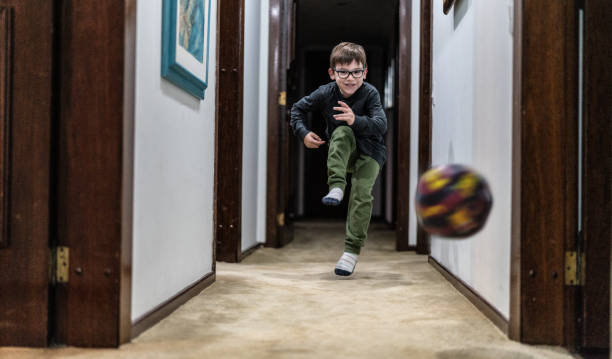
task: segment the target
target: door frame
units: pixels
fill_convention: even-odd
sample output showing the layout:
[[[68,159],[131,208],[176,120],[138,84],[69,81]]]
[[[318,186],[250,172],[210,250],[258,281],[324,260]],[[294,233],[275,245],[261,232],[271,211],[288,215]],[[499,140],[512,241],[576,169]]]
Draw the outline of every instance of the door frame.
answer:
[[[411,151],[411,117],[412,45],[412,0],[398,0],[398,47],[396,72],[397,76],[397,109],[396,118],[397,122],[396,185],[396,250],[400,251],[415,250],[414,246],[409,245],[410,194],[413,184],[410,177]]]
[[[241,228],[242,210],[242,161],[243,139],[243,76],[244,54],[244,15],[245,9],[244,0],[225,0],[218,2],[217,65],[216,111],[215,120],[216,125],[215,144],[215,162],[214,237],[216,260],[230,262],[239,262],[243,257],[241,242],[242,232]]]
[[[431,167],[432,147],[432,79],[433,24],[433,0],[420,0],[420,15],[421,20],[420,25],[419,94],[418,154],[418,178]],[[417,235],[416,254],[430,255],[430,236],[423,228],[420,224],[417,224]]]
[[[583,249],[585,254],[585,281],[580,300],[578,313],[582,318],[577,340],[579,351],[587,350],[602,354],[610,351],[610,323],[600,318],[610,318],[610,273],[608,269],[611,257],[610,250],[612,239],[612,193],[609,181],[612,175],[612,151],[609,140],[612,136],[612,108],[609,91],[612,86],[612,72],[609,67],[612,62],[612,52],[608,43],[612,29],[612,23],[606,16],[612,15],[612,2],[605,0],[583,1],[584,15],[583,116],[583,211],[582,236],[584,243]]]
[[[577,227],[577,142],[576,138],[578,81],[577,5],[575,0],[556,2],[514,0],[513,131],[511,259],[509,337],[527,343],[557,345],[573,348],[576,335],[575,311],[577,287],[564,285],[565,251],[575,250]]]
[[[96,6],[75,1],[58,3],[59,23],[58,31],[57,86],[59,90],[58,119],[56,126],[57,143],[55,147],[56,167],[54,191],[55,201],[52,211],[56,216],[55,233],[56,245],[70,247],[70,284],[55,286],[55,339],[62,343],[77,346],[116,347],[131,340],[131,295],[133,184],[134,108],[136,29],[136,0],[114,0]],[[97,41],[91,41],[91,34],[96,34]]]
[[[289,187],[290,183],[286,173],[282,173],[281,168],[288,168],[290,163],[288,157],[289,144],[288,140],[289,132],[288,122],[285,121],[287,108],[286,97],[286,75],[294,48],[292,36],[294,36],[294,31],[286,31],[286,27],[294,28],[293,20],[294,0],[270,0],[269,7],[268,90],[267,151],[266,238],[265,243],[266,247],[280,248],[290,242],[293,238],[293,227],[290,219],[286,217]]]
[[[397,160],[394,181],[398,184],[409,184],[396,186],[398,200],[395,201],[396,221],[396,251],[415,250],[414,246],[409,245],[409,230],[408,226],[410,213],[409,207],[410,199],[410,145],[411,123],[410,119],[411,109],[411,71],[402,71],[411,68],[412,57],[411,52],[411,0],[398,0],[398,6],[399,20],[397,33],[400,48],[397,53],[396,71],[397,115]],[[278,188],[280,182],[279,167],[280,131],[289,129],[279,127],[281,113],[287,110],[286,106],[281,100],[281,94],[286,90],[281,83],[281,71],[287,65],[285,43],[281,29],[283,22],[281,4],[286,0],[270,0],[269,57],[268,116],[268,188]],[[282,247],[287,241],[280,233],[285,221],[282,219],[283,209],[279,206],[280,196],[276,191],[267,190],[267,233],[266,246],[275,247]],[[294,46],[289,45],[287,50],[291,52]]]
[[[282,24],[281,11],[281,2],[284,0],[270,0],[269,7],[269,52],[268,85],[267,150],[267,179],[266,186],[267,190],[266,201],[266,246],[275,248],[281,246],[279,238],[279,225],[280,223],[278,203],[278,194],[277,190],[279,183],[279,152],[280,144],[278,140],[279,134],[280,108],[279,99],[282,90],[280,84],[281,58],[281,28]]]

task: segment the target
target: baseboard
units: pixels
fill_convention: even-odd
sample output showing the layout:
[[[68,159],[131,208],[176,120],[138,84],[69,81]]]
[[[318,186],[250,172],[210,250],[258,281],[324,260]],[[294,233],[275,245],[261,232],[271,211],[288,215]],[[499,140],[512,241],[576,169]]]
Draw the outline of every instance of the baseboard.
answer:
[[[215,271],[207,274],[195,283],[191,285],[145,314],[132,323],[131,334],[131,338],[133,339],[166,317],[187,301],[197,295],[203,290],[212,284],[215,280]]]
[[[406,252],[411,251],[416,252],[416,246],[412,245],[402,246],[401,247],[396,244],[396,251],[401,252]]]
[[[239,260],[238,258],[238,262],[240,262],[250,255],[258,249],[262,247],[264,245],[261,243],[257,243],[257,244],[249,248],[243,252],[241,254]]]
[[[450,272],[441,264],[429,255],[429,263],[437,270],[462,294],[479,310],[501,330],[504,334],[508,335],[509,331],[509,324],[508,322],[499,311],[477,293],[473,288]]]

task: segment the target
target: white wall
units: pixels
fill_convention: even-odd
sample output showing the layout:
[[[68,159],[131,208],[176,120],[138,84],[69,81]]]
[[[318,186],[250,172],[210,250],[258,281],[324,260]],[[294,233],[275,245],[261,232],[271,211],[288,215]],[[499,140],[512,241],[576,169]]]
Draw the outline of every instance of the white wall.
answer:
[[[258,101],[259,55],[260,0],[245,1],[244,28],[244,35],[245,39],[244,46],[243,121],[242,181],[242,215],[241,219],[242,237],[242,251],[256,245],[257,214],[258,154],[258,127],[259,105]]]
[[[476,169],[488,180],[494,199],[494,205],[486,226],[476,235],[464,240],[452,240],[432,238],[431,255],[470,286],[508,318],[509,314],[511,195],[512,45],[511,23],[512,2],[508,0],[460,0],[447,16],[442,13],[442,2],[434,2],[433,15],[433,101],[432,164],[453,163],[466,164]],[[460,21],[457,14],[462,8],[466,10]]]
[[[417,180],[418,182],[418,144],[419,102],[419,78],[420,74],[419,70],[420,62],[420,1],[412,1],[411,20],[412,31],[411,32],[411,53],[412,57],[411,62],[411,107],[410,158],[410,182],[411,186],[410,191],[408,234],[409,245],[416,246],[417,224],[414,202]]]
[[[132,291],[132,321],[137,319],[212,271],[213,226],[213,211],[215,108],[216,1],[212,1],[210,32],[209,81],[204,100],[197,99],[160,77],[162,0],[147,0],[146,5],[142,1],[137,8],[136,89],[134,181],[134,199]]]
[[[257,242],[261,243],[265,243],[266,235],[267,182],[267,157],[268,105],[268,99],[269,47],[269,0],[261,0],[260,17],[260,47],[261,51],[260,55],[259,68],[260,77],[259,82],[259,120],[258,137],[259,141],[258,156],[258,197],[257,201],[258,205],[257,210]]]
[[[245,25],[243,105],[243,137],[242,182],[242,242],[241,246],[243,251],[265,241],[266,187],[267,109],[268,51],[268,0],[250,0],[245,2]]]

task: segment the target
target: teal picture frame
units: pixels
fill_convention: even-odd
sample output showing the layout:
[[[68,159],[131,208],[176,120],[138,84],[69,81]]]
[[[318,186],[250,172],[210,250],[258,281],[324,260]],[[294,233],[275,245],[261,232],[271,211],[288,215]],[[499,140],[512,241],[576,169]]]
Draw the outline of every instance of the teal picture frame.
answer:
[[[162,19],[162,33],[161,76],[188,93],[199,99],[204,99],[205,91],[208,86],[208,68],[210,29],[210,12],[212,0],[163,0]],[[197,19],[189,23],[189,29],[198,29],[203,32],[194,33],[189,32],[188,36],[196,41],[189,41],[189,47],[179,44],[179,39],[183,41],[183,33],[179,34],[180,28],[177,13],[182,3],[188,4],[191,2],[199,2],[199,9],[205,13],[189,17]]]

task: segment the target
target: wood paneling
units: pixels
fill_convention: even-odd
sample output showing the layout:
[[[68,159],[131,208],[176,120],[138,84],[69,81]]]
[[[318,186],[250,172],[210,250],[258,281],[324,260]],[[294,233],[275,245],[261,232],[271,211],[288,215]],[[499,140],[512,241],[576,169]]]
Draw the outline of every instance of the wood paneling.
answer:
[[[513,237],[520,245],[515,242],[512,247],[515,251],[520,248],[520,253],[512,252],[513,267],[511,316],[517,315],[516,310],[520,307],[519,321],[511,320],[511,325],[521,327],[511,329],[512,336],[528,343],[567,345],[574,332],[573,309],[574,288],[564,286],[564,252],[575,245],[577,209],[576,201],[577,157],[576,118],[577,88],[577,8],[574,1],[530,1],[519,4],[521,12],[517,19],[520,27],[518,49],[515,53],[515,64],[520,61],[519,71],[514,73],[521,78],[514,83],[520,86],[515,95],[519,97],[520,108],[515,108],[515,130],[513,144],[521,146],[513,148],[513,180],[520,182],[520,198],[514,197],[514,205],[521,208],[514,210]],[[520,272],[520,289],[516,288],[517,283],[516,276]],[[518,289],[520,294],[519,305],[515,294]],[[515,267],[520,256],[520,270]],[[519,184],[514,182],[515,191]]]
[[[1,125],[2,136],[1,151],[2,213],[4,245],[9,247],[0,250],[0,345],[46,346],[48,331],[49,241],[51,130],[54,97],[52,85],[53,53],[53,1],[0,0],[0,58],[2,69],[0,77]],[[6,240],[7,225],[11,243]]]
[[[418,175],[423,174],[431,165],[432,112],[431,92],[432,90],[432,30],[433,26],[432,9],[432,0],[421,0],[421,32],[420,37],[419,98],[419,126],[418,159]],[[419,254],[430,254],[430,237],[419,224],[417,231],[417,241],[416,252]]]
[[[583,292],[583,306],[584,310],[582,347],[592,349],[610,348],[610,331],[608,318],[610,318],[610,245],[612,238],[612,153],[612,108],[610,91],[612,87],[612,49],[610,45],[612,30],[612,3],[608,0],[590,0],[584,2],[584,88],[583,147],[584,151],[583,194],[583,234],[586,258],[586,279]]]
[[[215,209],[216,213],[215,231],[216,249],[216,259],[220,261],[237,262],[241,254],[241,221],[242,211],[241,207],[242,193],[243,108],[244,15],[244,0],[225,0],[219,2],[219,20],[218,37],[223,40],[218,43],[218,51],[216,133]]]
[[[124,192],[132,187],[125,181],[131,181],[130,174],[123,172],[132,165],[128,157],[132,150],[124,149],[124,136],[130,137],[131,125],[123,121],[133,121],[133,104],[123,101],[133,101],[130,94],[123,95],[134,85],[126,85],[125,80],[133,81],[132,59],[125,63],[126,44],[130,48],[127,53],[133,53],[132,33],[126,36],[126,20],[131,25],[127,27],[133,31],[134,9],[132,1],[112,0],[101,2],[88,2],[68,0],[61,2],[60,57],[59,75],[60,81],[60,113],[57,149],[57,244],[70,247],[70,282],[56,287],[56,333],[58,342],[79,346],[115,347],[130,334],[121,332],[130,326],[119,321],[129,317],[129,301],[122,300],[130,293],[124,284],[122,291],[121,281],[129,277],[130,263],[126,246],[131,245],[130,214],[124,211],[131,211],[130,194]],[[126,140],[125,144],[131,147],[131,140]]]
[[[410,183],[410,175],[411,153],[410,149],[411,107],[411,65],[412,53],[411,48],[412,44],[411,39],[411,2],[407,0],[399,0],[399,21],[397,74],[398,78],[397,105],[397,171],[396,202],[397,207],[396,238],[396,249],[400,251],[410,250],[409,241],[410,189],[414,185]]]

